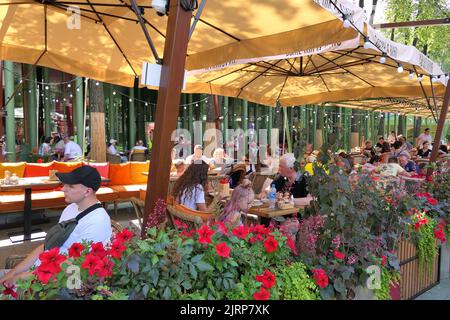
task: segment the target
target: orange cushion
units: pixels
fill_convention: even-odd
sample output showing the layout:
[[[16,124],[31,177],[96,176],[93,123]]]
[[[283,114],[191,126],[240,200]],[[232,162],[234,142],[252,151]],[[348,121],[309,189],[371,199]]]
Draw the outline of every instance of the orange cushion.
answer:
[[[101,176],[101,177],[106,178],[110,177],[109,176],[109,166],[110,166],[109,162],[101,163],[88,162],[84,162],[83,165],[91,166],[92,167],[96,168]]]
[[[149,161],[144,162],[140,162],[132,161],[134,162],[129,162],[131,163],[130,174],[131,180],[133,184],[140,184],[147,183],[147,176],[142,174],[142,172],[148,172],[149,170]]]
[[[77,168],[82,166],[82,162],[59,162],[55,161],[53,165],[53,170],[57,170],[59,172],[63,173],[67,173],[72,171]]]
[[[26,166],[26,162],[18,162],[16,163],[0,163],[0,179],[4,179],[4,172],[6,171],[10,171],[11,175],[11,176],[15,173],[21,179],[24,175],[25,168]]]
[[[107,187],[100,187],[99,190],[98,189],[96,193],[97,199],[101,202],[111,202],[119,198],[119,196],[118,192],[117,192],[111,188]]]
[[[64,193],[60,191],[38,191],[32,190],[32,208],[34,209],[43,208],[65,207],[67,204],[65,201]],[[24,191],[20,192],[4,192],[0,193],[0,212],[15,212],[24,210]]]
[[[125,162],[127,163],[119,164],[110,164],[110,175],[109,177],[111,181],[110,180],[110,185],[125,185],[132,184],[130,173],[130,166],[131,166],[130,162]]]
[[[53,160],[52,162],[46,163],[27,163],[25,167],[24,177],[32,177],[49,176],[49,170],[53,170]]]

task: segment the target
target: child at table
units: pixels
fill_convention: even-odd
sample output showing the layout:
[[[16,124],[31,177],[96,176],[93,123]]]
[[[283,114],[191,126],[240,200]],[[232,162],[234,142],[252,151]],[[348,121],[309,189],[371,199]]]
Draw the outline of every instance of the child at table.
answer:
[[[247,179],[244,179],[241,184],[236,187],[233,192],[230,199],[226,204],[222,213],[218,216],[217,220],[224,223],[228,228],[234,228],[242,225],[242,218],[241,220],[242,213],[246,214],[246,212],[249,208],[255,197],[252,187],[251,181]]]

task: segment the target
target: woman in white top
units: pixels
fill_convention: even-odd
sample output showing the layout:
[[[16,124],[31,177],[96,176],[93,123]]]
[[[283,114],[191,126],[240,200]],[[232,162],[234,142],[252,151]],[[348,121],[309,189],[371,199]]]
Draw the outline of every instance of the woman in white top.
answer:
[[[46,137],[43,142],[39,149],[39,156],[47,156],[51,155],[52,152],[51,143],[52,138],[50,137]]]
[[[184,205],[189,208],[194,210],[207,211],[207,207],[205,201],[205,191],[207,186],[208,172],[209,166],[203,161],[200,163],[192,163],[185,171],[183,175],[178,178],[173,188],[173,196],[177,202]]]

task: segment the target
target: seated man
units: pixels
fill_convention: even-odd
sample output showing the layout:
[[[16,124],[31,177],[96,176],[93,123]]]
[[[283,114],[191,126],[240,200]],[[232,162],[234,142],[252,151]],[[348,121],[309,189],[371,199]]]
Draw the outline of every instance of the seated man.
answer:
[[[409,158],[405,155],[400,155],[398,158],[399,165],[407,172],[416,172],[416,166],[414,162],[408,159]]]
[[[74,137],[65,136],[64,139],[65,146],[64,149],[64,160],[62,161],[77,161],[81,160],[82,154],[82,150],[80,146],[71,139]]]
[[[399,175],[410,176],[414,173],[409,173],[402,167],[398,164],[398,158],[394,157],[390,157],[387,163],[382,164],[379,168],[378,166],[377,172],[378,170],[382,176],[390,176],[395,177]]]
[[[96,197],[96,191],[100,188],[101,180],[100,174],[94,167],[86,166],[82,166],[68,173],[55,173],[63,184],[62,192],[63,190],[66,202],[70,203],[64,210],[61,215],[59,222],[61,222],[73,219],[83,212],[86,213],[78,222],[73,230],[59,248],[61,253],[67,253],[73,243],[80,243],[83,241],[102,242],[104,245],[108,243],[112,235],[111,222],[109,216]],[[30,269],[33,265],[36,266],[40,265],[39,256],[44,250],[53,249],[46,236],[46,240],[28,255],[27,258],[0,278],[0,284],[4,283],[13,284],[19,278],[25,278],[31,274]]]
[[[390,144],[389,143],[385,141],[383,137],[379,137],[378,142],[376,145],[377,148],[379,148],[381,153],[391,152]]]

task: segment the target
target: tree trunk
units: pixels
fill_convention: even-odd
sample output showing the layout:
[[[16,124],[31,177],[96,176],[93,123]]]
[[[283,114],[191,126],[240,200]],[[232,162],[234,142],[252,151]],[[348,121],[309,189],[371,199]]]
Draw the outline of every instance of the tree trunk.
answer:
[[[106,162],[106,147],[105,124],[104,101],[103,86],[100,82],[98,86],[95,81],[89,81],[90,122],[90,126],[91,158],[96,162]]]

